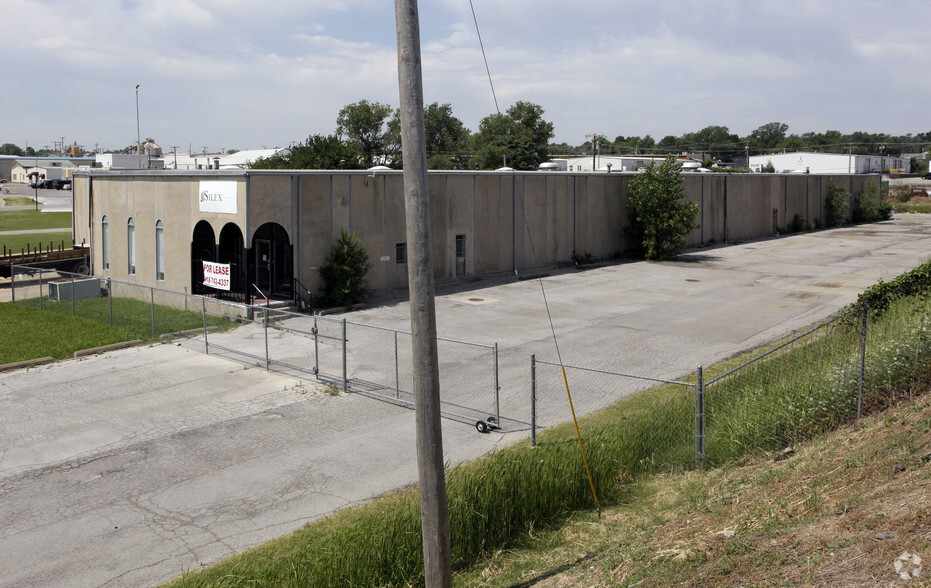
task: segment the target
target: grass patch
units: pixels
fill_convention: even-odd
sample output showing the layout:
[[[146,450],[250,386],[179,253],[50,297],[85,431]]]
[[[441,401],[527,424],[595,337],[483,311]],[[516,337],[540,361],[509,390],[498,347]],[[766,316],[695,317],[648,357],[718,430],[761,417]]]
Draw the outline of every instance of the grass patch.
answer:
[[[30,210],[18,210],[4,211],[0,210],[0,231],[45,229],[62,228],[72,228],[72,212],[45,212]]]
[[[0,324],[4,325],[0,332],[0,364],[4,364],[49,356],[59,359],[72,357],[75,351],[131,340],[137,338],[127,330],[117,327],[103,326],[94,321],[81,317],[63,316],[24,306],[4,302],[0,307]]]
[[[33,198],[25,197],[9,197],[3,199],[5,206],[35,206],[36,202]]]
[[[896,212],[903,213],[931,213],[931,203],[896,203],[895,208]]]
[[[61,233],[39,233],[17,234],[0,234],[0,253],[5,246],[8,252],[20,253],[28,248],[34,251],[38,246],[45,250],[49,248],[56,250],[60,247],[64,249],[70,249],[74,246],[70,228],[68,229],[63,229]]]
[[[112,298],[112,324],[129,335],[127,340],[136,339],[150,340],[162,334],[204,328],[204,319],[201,312],[183,310],[155,304],[154,313],[155,332],[153,338],[153,318],[152,307],[150,303],[129,298]],[[109,299],[105,297],[78,299],[74,304],[74,315],[101,325],[109,326],[111,311]],[[41,309],[51,315],[72,315],[72,304],[70,300],[60,301],[50,301],[46,298],[41,301]],[[207,315],[207,325],[222,330],[233,328],[238,324],[222,316]],[[40,309],[40,301],[37,297],[16,303],[16,306]]]

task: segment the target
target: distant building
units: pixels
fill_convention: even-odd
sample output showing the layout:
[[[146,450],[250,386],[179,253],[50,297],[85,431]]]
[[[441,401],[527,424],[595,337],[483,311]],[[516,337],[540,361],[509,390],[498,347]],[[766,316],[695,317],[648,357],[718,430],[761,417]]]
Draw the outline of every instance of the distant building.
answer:
[[[267,158],[279,154],[286,153],[288,149],[275,148],[271,149],[244,150],[229,154],[217,153],[213,154],[205,153],[201,154],[173,153],[164,154],[164,169],[173,169],[190,171],[197,170],[220,169],[249,169],[251,163],[260,158]]]
[[[163,169],[163,161],[153,158],[149,154],[123,153],[102,153],[96,155],[94,167],[96,168],[111,169],[115,170],[120,169]]]
[[[633,155],[615,156],[588,155],[566,158],[554,159],[550,162],[556,164],[559,170],[573,172],[598,171],[627,172],[634,172],[651,162],[659,164],[666,160],[667,155],[644,156]],[[683,166],[683,171],[693,171],[699,168],[701,162],[685,157],[678,157]],[[548,166],[541,169],[557,169],[553,166]]]
[[[82,167],[93,166],[94,158],[70,157],[66,158],[60,157],[8,157],[0,162],[0,167],[5,167],[4,163],[9,162],[10,175],[8,179],[15,183],[28,183],[35,180],[50,179],[70,179],[73,172]]]
[[[840,174],[844,173],[857,174],[878,173],[882,171],[893,169],[899,169],[905,172],[910,171],[910,159],[903,157],[805,152],[787,153],[750,156],[750,169],[754,172],[760,172],[763,167],[771,163],[777,173]]]

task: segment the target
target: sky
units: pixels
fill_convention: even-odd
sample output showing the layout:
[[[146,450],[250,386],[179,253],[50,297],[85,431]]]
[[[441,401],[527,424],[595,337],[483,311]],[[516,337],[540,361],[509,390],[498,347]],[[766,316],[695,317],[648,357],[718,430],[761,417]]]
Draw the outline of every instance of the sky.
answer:
[[[450,104],[454,115],[474,132],[483,118],[523,100],[540,105],[554,128],[554,142],[581,145],[591,134],[665,137],[720,124],[741,137],[774,120],[789,125],[789,133],[857,130],[898,135],[931,130],[931,3],[927,0],[662,0],[471,0],[419,0],[425,103]],[[0,47],[6,68],[0,80],[0,142],[38,148],[76,142],[89,150],[111,150],[135,144],[137,133],[137,83],[139,135],[153,138],[165,151],[194,152],[288,146],[315,134],[334,134],[339,109],[364,99],[399,107],[394,2],[385,0],[4,0]]]

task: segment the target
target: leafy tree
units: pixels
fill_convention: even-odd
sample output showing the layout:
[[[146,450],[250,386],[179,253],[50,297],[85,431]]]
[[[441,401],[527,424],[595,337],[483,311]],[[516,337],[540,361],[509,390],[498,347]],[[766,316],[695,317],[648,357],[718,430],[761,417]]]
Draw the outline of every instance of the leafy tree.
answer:
[[[672,135],[668,135],[662,138],[656,146],[669,152],[677,151],[679,146],[682,143],[678,137]]]
[[[320,270],[320,274],[324,284],[322,290],[325,304],[333,306],[349,306],[362,301],[367,293],[367,285],[365,277],[372,265],[369,261],[369,256],[354,233],[341,229],[341,235],[334,247],[330,256]]]
[[[443,169],[464,168],[468,165],[467,149],[470,133],[461,120],[454,116],[449,104],[438,105],[435,101],[424,108],[424,128],[429,169]]]
[[[786,132],[789,128],[788,125],[780,122],[771,122],[759,127],[751,133],[751,137],[755,140],[757,145],[764,149],[770,149],[774,148],[781,143],[786,136]]]
[[[494,114],[484,118],[479,125],[479,132],[472,136],[473,160],[482,169],[495,169],[506,164],[516,169],[529,170],[534,169],[542,162],[547,160],[547,145],[553,134],[553,124],[543,119],[543,109],[538,105],[527,102],[519,101],[507,110],[507,114]]]
[[[362,100],[344,107],[340,111],[337,118],[337,134],[340,139],[344,138],[360,155],[364,167],[370,167],[377,164],[394,163],[388,157],[386,153],[395,141],[392,135],[396,133],[399,141],[400,122],[394,123],[394,129],[389,128],[389,118],[394,114],[390,106],[376,102]]]
[[[24,154],[23,150],[16,145],[11,143],[4,143],[0,148],[0,154],[5,155],[19,156],[23,156]]]
[[[679,253],[685,246],[685,236],[692,230],[699,227],[696,221],[699,210],[698,204],[686,200],[683,181],[680,175],[682,166],[675,158],[670,156],[660,166],[650,161],[630,183],[629,188],[628,210],[630,226],[627,234],[632,254],[651,260],[667,259]]]
[[[854,200],[854,207],[852,213],[853,223],[872,222],[891,219],[893,210],[892,204],[888,202],[881,202],[880,193],[879,189],[874,180],[870,179],[865,188],[865,194],[861,196],[858,194]]]
[[[289,153],[280,153],[267,158],[259,158],[250,165],[254,169],[362,169],[363,165],[359,153],[350,145],[335,135],[322,136],[318,134],[310,137],[304,142],[294,146]]]
[[[696,151],[717,159],[732,160],[734,155],[743,151],[743,146],[739,144],[739,138],[736,134],[732,134],[726,126],[708,126],[701,130],[693,133],[687,133],[681,137],[681,141],[689,146],[690,151]]]

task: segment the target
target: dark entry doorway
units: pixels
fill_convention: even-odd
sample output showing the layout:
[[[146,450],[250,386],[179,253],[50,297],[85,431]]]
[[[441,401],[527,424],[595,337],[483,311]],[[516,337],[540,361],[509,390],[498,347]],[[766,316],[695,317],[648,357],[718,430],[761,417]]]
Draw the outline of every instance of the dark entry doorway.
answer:
[[[231,292],[243,294],[247,293],[247,283],[248,269],[245,255],[243,235],[239,227],[232,223],[226,223],[220,233],[218,249],[218,262],[230,265],[230,280]]]
[[[252,276],[254,284],[268,297],[291,299],[293,290],[292,282],[293,274],[293,260],[292,247],[285,229],[277,223],[267,223],[257,228],[252,241],[254,271]]]
[[[216,241],[213,229],[209,222],[202,220],[195,225],[192,237],[191,254],[191,268],[192,274],[191,281],[193,293],[198,294],[213,293],[214,290],[203,285],[203,261],[216,261]]]

